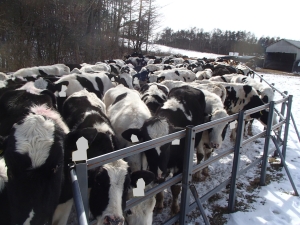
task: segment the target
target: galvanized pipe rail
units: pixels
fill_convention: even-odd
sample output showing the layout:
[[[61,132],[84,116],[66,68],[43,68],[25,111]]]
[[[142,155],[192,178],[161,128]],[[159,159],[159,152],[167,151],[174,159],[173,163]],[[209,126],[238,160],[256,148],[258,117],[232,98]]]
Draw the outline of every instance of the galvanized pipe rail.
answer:
[[[284,97],[287,97],[288,95],[288,93],[286,91],[282,92],[276,88],[273,86],[275,85],[273,85],[268,82],[260,75],[254,71],[253,72],[253,78],[255,74],[257,76],[262,80],[260,81],[264,81],[267,84],[274,90],[278,92],[278,93]],[[300,134],[298,130],[292,113],[291,112],[291,116],[294,128],[296,132],[298,138],[299,144],[300,142]],[[285,104],[283,105],[282,106],[282,113],[280,114],[284,114],[285,108]],[[250,69],[249,66],[248,68]]]
[[[128,201],[127,202],[126,210],[138,204],[144,200],[151,197],[155,194],[181,181],[182,179],[183,187],[181,201],[181,212],[166,221],[164,224],[171,224],[180,219],[180,224],[186,224],[187,222],[186,215],[197,206],[197,202],[203,202],[229,184],[231,189],[230,194],[230,199],[228,207],[229,211],[234,211],[235,191],[235,183],[238,176],[268,157],[267,151],[265,151],[263,156],[257,159],[247,167],[241,170],[238,170],[238,152],[243,145],[267,135],[266,139],[269,139],[270,132],[283,124],[288,122],[289,116],[276,125],[272,126],[271,120],[272,113],[269,114],[267,130],[244,141],[242,141],[242,136],[245,116],[262,110],[268,108],[274,107],[275,102],[252,109],[214,121],[197,126],[188,128],[185,130],[174,133],[166,136],[142,143],[91,159],[89,159],[84,162],[75,163],[76,171],[71,169],[72,176],[75,177],[77,173],[80,188],[74,188],[75,193],[74,196],[75,204],[78,215],[89,215],[89,211],[88,207],[82,207],[82,203],[88,202],[88,194],[81,191],[83,190],[87,190],[87,183],[81,182],[87,179],[87,171],[107,163],[142,152],[155,147],[171,142],[175,139],[179,139],[186,136],[186,146],[185,151],[187,151],[183,173],[176,176],[159,185],[156,186],[146,192],[144,197],[135,198]],[[210,191],[190,205],[189,202],[191,192],[190,188],[191,182],[191,175],[207,166],[213,162],[233,152],[233,149],[226,150],[214,157],[198,165],[193,166],[192,162],[193,152],[193,138],[195,134],[213,127],[217,124],[225,121],[230,122],[237,119],[241,122],[238,123],[238,135],[236,141],[237,141],[234,149],[236,161],[234,163],[231,177]],[[288,99],[291,103],[292,97],[290,96],[276,102],[276,103],[284,103]],[[86,224],[82,217],[78,218],[80,224]],[[284,129],[284,135],[287,136],[288,129]],[[287,104],[288,112],[290,109],[292,104]],[[266,150],[268,148],[268,143],[265,148]],[[285,137],[283,141],[287,141]],[[263,174],[264,167],[261,173]]]

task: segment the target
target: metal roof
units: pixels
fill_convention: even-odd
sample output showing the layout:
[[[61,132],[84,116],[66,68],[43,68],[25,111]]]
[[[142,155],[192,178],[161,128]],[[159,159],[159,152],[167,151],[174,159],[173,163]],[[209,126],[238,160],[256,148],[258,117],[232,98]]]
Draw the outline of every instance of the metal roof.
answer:
[[[287,39],[282,39],[289,43],[300,49],[300,41],[291,40]]]

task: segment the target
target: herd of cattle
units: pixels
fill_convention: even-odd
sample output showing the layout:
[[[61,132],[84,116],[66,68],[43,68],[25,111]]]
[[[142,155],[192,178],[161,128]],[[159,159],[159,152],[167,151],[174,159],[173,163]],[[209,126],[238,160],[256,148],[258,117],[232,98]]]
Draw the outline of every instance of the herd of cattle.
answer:
[[[72,162],[72,152],[77,150],[76,141],[83,136],[88,142],[87,158],[91,158],[118,150],[131,145],[161,137],[183,129],[190,124],[194,126],[219,119],[238,112],[263,105],[273,100],[274,94],[272,88],[261,84],[249,76],[252,72],[249,68],[231,61],[200,59],[191,59],[176,56],[160,57],[136,55],[132,54],[124,59],[109,60],[92,64],[61,64],[24,68],[12,73],[0,73],[0,224],[21,224],[42,225],[47,224],[66,225],[73,204],[70,173],[68,165]],[[136,187],[138,179],[143,178],[147,189],[163,181],[169,176],[181,173],[183,169],[184,138],[177,144],[169,143],[126,158],[118,160],[88,171],[90,219],[97,219],[99,225],[143,224],[148,225],[152,224],[153,209],[161,211],[163,207],[163,194],[160,193],[125,212],[126,200],[133,197],[132,189]],[[195,147],[198,162],[209,157],[213,150],[221,147],[227,128],[228,123],[219,123],[213,128],[196,134]],[[174,215],[179,211],[178,198],[181,188],[178,184],[171,187],[173,197],[171,211]],[[248,120],[256,119],[267,125],[268,111],[263,110],[251,115]],[[208,174],[208,168],[193,175],[194,181],[203,181]],[[231,138],[234,142],[236,130],[232,129]]]

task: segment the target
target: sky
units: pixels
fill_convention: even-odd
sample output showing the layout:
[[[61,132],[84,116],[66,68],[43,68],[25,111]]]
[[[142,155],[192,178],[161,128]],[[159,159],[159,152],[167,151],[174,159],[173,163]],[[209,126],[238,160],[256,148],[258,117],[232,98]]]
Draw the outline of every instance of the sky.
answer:
[[[300,32],[297,24],[299,21],[299,3],[295,0],[276,1],[266,0],[253,0],[249,1],[239,0],[231,0],[227,1],[221,0],[208,1],[194,0],[164,0],[162,1],[156,1],[156,3],[160,8],[159,12],[162,15],[160,21],[160,28],[157,29],[158,32],[166,27],[170,27],[175,31],[183,29],[183,30],[187,30],[192,27],[201,28],[206,32],[209,32],[216,28],[223,30],[238,31],[245,31],[253,33],[258,38],[264,36],[286,38],[284,39],[300,40]]]

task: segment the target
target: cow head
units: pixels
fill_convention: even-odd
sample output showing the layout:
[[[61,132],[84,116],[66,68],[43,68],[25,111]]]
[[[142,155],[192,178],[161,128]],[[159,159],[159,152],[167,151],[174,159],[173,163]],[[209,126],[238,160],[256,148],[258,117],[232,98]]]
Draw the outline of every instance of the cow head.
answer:
[[[123,138],[130,142],[133,140],[132,135],[136,136],[139,143],[147,141],[161,137],[169,134],[172,129],[169,124],[166,120],[158,117],[152,117],[144,122],[143,126],[139,129],[134,128],[126,130],[122,134]],[[149,170],[155,174],[156,182],[159,182],[165,178],[167,174],[167,163],[169,159],[170,155],[170,142],[161,146],[156,147],[145,151],[145,153],[149,167]]]
[[[131,173],[127,163],[122,159],[106,164],[96,169],[93,177],[93,181],[91,187],[89,202],[91,214],[97,219],[97,224],[100,225],[112,225],[110,224],[122,225],[124,222],[123,212],[125,208],[128,195],[128,191],[133,188],[136,188],[137,180],[141,178],[144,180],[146,185],[150,184],[154,179],[154,174],[149,171],[136,171]]]

